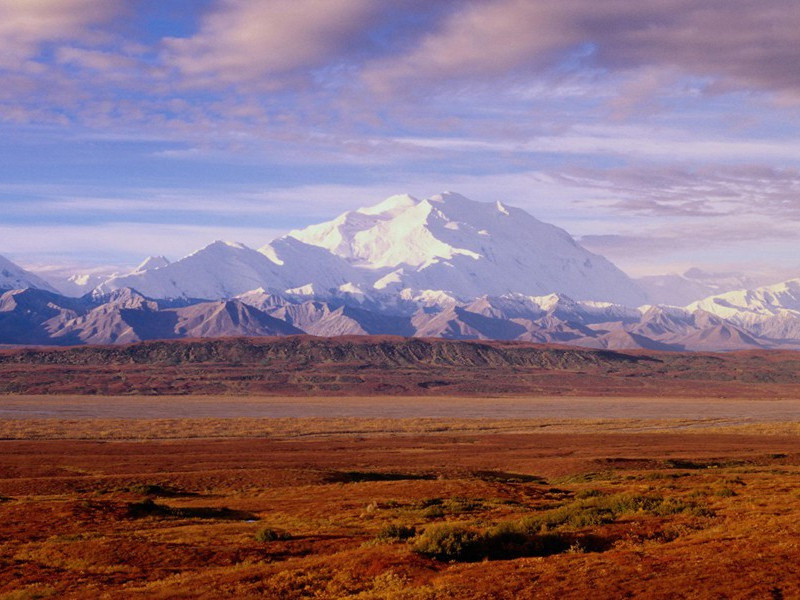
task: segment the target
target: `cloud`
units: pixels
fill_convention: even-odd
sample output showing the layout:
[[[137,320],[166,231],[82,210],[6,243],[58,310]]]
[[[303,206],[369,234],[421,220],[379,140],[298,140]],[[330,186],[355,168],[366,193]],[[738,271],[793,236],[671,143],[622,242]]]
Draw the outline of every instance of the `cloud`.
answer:
[[[120,9],[119,0],[0,0],[0,68],[15,68],[38,53],[43,43],[81,39],[85,40],[93,38],[92,26],[105,21],[117,14]]]
[[[652,66],[716,80],[710,91],[734,88],[769,90],[800,101],[800,74],[797,70],[798,54],[797,33],[800,29],[800,15],[795,0],[711,0],[700,2],[693,0],[576,0],[491,0],[479,2],[463,2],[436,28],[429,31],[403,54],[378,60],[368,67],[365,76],[374,87],[394,89],[412,82],[433,84],[455,80],[490,80],[506,76],[591,67],[603,71],[627,71]],[[651,74],[641,86],[658,85],[658,78]]]
[[[342,0],[332,3],[328,0],[267,0],[256,2],[245,0],[222,0],[214,10],[205,16],[197,33],[187,38],[168,38],[164,40],[165,52],[163,60],[179,69],[184,76],[206,84],[262,80],[265,84],[334,63],[358,50],[366,37],[371,22],[379,13],[379,4],[371,0]]]
[[[700,266],[711,270],[730,269],[739,271],[744,269],[764,275],[781,273],[774,280],[799,276],[796,248],[800,235],[795,229],[767,219],[750,218],[745,220],[720,220],[678,224],[674,223],[659,227],[651,224],[637,228],[629,227],[616,227],[616,233],[583,235],[578,241],[588,249],[607,257],[629,274],[639,276],[668,272],[680,272],[690,267]]]
[[[505,139],[450,137],[403,137],[394,139],[399,145],[450,152],[481,152],[548,153],[603,156],[614,155],[637,159],[723,161],[751,161],[753,157],[800,162],[800,142],[794,139],[760,139],[756,137],[715,136],[703,132],[682,130],[677,128],[649,126],[612,124],[602,125],[585,125],[577,124],[550,135],[534,135],[526,139],[520,137]]]
[[[763,165],[741,164],[743,165],[659,166],[631,166],[607,169],[585,168],[570,168],[555,176],[566,185],[602,191],[606,207],[619,213],[640,215],[644,217],[685,217],[710,218],[722,216],[741,217],[755,215],[772,218],[780,222],[800,220],[800,171],[796,168],[779,168]]]

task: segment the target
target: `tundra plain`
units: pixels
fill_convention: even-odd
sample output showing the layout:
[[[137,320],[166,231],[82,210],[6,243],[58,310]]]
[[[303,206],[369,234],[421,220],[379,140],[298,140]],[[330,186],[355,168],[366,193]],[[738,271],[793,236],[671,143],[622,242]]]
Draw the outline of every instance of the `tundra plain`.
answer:
[[[794,353],[703,355],[617,353],[551,349],[515,345],[303,340],[288,350],[271,342],[236,341],[144,344],[121,349],[13,350],[3,354],[4,385],[19,389],[0,398],[0,598],[332,598],[384,599],[605,598],[788,598],[800,596],[800,398]],[[46,385],[61,370],[66,393]],[[393,384],[378,393],[382,372]],[[282,380],[265,395],[251,392]]]

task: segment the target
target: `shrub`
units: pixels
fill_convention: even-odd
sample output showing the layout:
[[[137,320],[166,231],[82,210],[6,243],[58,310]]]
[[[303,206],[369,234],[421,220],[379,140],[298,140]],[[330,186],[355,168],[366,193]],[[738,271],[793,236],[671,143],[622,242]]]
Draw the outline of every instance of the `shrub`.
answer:
[[[131,485],[127,490],[138,495],[153,496],[170,497],[188,495],[179,490],[172,487],[159,484],[154,484],[141,483]]]
[[[420,508],[426,508],[432,506],[439,506],[443,504],[443,499],[436,497],[434,498],[428,498],[422,499],[419,503]]]
[[[486,554],[485,535],[480,532],[460,526],[443,524],[427,528],[414,545],[414,551],[420,554],[443,561],[473,561],[482,559]]]
[[[433,505],[435,506],[430,506],[424,510],[422,514],[424,518],[433,519],[440,518],[444,517],[445,513],[444,509],[440,506]]]
[[[461,497],[455,497],[445,501],[442,506],[447,513],[454,514],[459,514],[467,512],[473,512],[482,508],[484,503],[480,500]]]
[[[526,535],[530,535],[562,527],[580,528],[611,523],[623,515],[644,512],[657,516],[665,516],[682,513],[698,516],[712,516],[713,512],[694,503],[688,503],[681,500],[653,495],[618,494],[607,496],[593,496],[577,500],[566,505],[524,518],[510,525],[513,529]]]
[[[286,540],[290,539],[292,537],[287,532],[267,527],[263,527],[255,533],[255,537],[256,541],[264,543],[268,542]]]
[[[379,530],[376,536],[377,540],[390,542],[406,540],[416,535],[416,528],[397,524],[388,524]]]
[[[589,489],[580,491],[576,495],[576,499],[583,499],[599,497],[604,495],[603,491],[596,489]]]

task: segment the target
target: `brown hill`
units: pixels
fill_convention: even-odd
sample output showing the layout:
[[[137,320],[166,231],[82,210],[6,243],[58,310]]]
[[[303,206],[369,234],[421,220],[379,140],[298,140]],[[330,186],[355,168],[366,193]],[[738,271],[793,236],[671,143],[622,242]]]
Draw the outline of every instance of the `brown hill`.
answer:
[[[362,395],[434,394],[465,395],[522,394],[698,396],[731,396],[768,397],[796,395],[800,389],[800,353],[785,351],[753,351],[721,354],[589,349],[518,342],[474,341],[367,336],[328,338],[291,336],[276,338],[238,338],[141,342],[125,346],[92,346],[12,350],[0,350],[0,393],[153,394]]]

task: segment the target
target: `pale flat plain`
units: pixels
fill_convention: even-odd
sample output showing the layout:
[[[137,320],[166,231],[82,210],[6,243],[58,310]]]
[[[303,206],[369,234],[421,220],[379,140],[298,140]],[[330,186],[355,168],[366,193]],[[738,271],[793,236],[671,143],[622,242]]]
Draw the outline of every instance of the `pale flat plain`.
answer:
[[[195,418],[361,418],[380,419],[425,418],[466,419],[670,419],[724,420],[730,424],[800,421],[800,398],[755,400],[750,398],[652,398],[648,397],[614,398],[554,396],[548,397],[342,397],[165,396],[14,395],[0,397],[0,419],[172,419]]]

